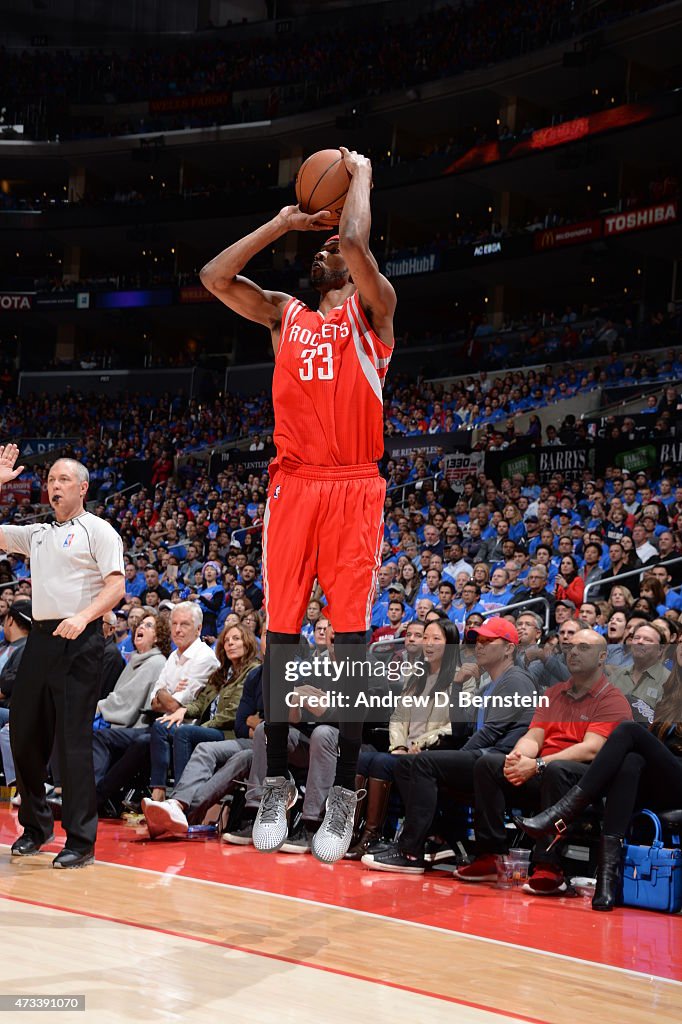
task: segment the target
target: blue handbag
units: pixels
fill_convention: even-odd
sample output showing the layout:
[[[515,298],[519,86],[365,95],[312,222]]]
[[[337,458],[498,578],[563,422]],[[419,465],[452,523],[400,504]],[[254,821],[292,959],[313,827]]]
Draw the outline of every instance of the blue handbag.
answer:
[[[682,850],[672,849],[663,847],[661,824],[659,818],[649,810],[643,810],[639,813],[653,820],[655,828],[655,837],[651,846],[626,844],[624,850],[623,885],[623,905],[642,909],[655,910],[670,913],[678,913],[682,908]]]

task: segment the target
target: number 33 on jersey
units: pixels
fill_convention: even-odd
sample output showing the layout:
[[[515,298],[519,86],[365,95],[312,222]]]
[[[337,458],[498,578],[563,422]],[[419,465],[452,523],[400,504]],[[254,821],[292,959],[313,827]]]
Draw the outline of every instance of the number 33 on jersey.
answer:
[[[274,439],[280,460],[284,457],[296,463],[325,466],[359,465],[377,461],[383,455],[383,384],[393,350],[372,331],[357,292],[324,316],[293,297],[284,308],[273,379],[273,402],[277,413]]]
[[[320,342],[317,348],[304,349],[301,354],[301,358],[304,364],[299,370],[300,379],[305,381],[312,380],[316,373],[319,380],[332,380],[334,376],[334,365],[332,344],[326,342]],[[329,325],[323,324],[323,329]]]

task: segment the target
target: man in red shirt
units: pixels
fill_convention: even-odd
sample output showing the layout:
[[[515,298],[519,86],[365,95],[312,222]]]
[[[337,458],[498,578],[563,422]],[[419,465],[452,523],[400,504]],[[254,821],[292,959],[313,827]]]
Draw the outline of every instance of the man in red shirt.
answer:
[[[592,630],[579,630],[570,640],[566,659],[571,677],[546,690],[549,705],[537,708],[529,729],[507,756],[492,751],[478,760],[474,769],[476,857],[472,863],[458,869],[454,875],[462,881],[475,882],[496,880],[495,856],[509,852],[504,819],[506,806],[533,803],[543,808],[550,806],[576,784],[618,723],[632,718],[631,708],[624,696],[604,675],[607,646],[604,637]],[[533,853],[534,869],[525,890],[538,895],[557,895],[567,891],[560,858],[560,845],[542,837],[537,841]]]

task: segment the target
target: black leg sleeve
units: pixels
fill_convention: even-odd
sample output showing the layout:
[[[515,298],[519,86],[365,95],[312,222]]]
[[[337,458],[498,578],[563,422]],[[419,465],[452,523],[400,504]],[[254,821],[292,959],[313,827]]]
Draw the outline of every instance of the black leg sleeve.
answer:
[[[291,634],[268,631],[266,653],[263,670],[263,694],[265,714],[265,729],[267,752],[267,776],[277,776],[286,775],[288,768],[287,744],[289,727],[288,716],[289,711],[285,700],[286,694],[292,687],[292,683],[287,681],[287,663],[294,660],[295,649],[300,639],[299,634]]]
[[[334,639],[334,654],[336,662],[344,666],[344,670],[336,687],[348,696],[348,710],[339,722],[339,754],[334,784],[354,791],[357,762],[362,740],[364,713],[357,705],[357,698],[362,690],[368,690],[369,680],[359,668],[360,663],[366,664],[366,642],[367,636],[365,632],[336,632]]]

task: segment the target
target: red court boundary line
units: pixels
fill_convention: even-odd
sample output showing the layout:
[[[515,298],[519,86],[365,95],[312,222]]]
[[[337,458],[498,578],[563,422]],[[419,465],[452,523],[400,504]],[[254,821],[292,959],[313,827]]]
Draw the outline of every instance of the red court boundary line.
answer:
[[[338,968],[317,964],[280,954],[271,953],[219,940],[202,937],[153,925],[144,924],[90,911],[79,910],[55,904],[0,893],[0,899],[8,901],[57,911],[136,928],[203,944],[211,945],[267,959],[303,967],[415,994],[427,998],[432,998],[496,1015],[509,1017],[527,1024],[550,1024],[547,1021],[463,999],[377,978],[370,977]]]

